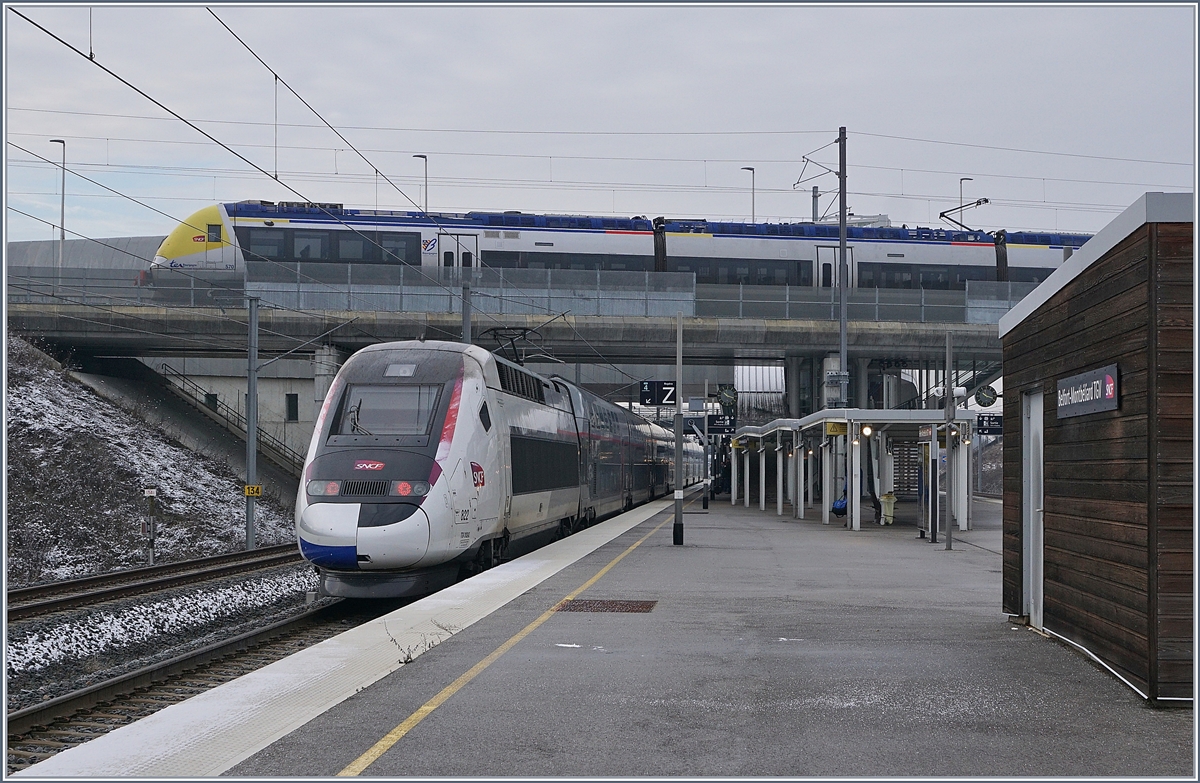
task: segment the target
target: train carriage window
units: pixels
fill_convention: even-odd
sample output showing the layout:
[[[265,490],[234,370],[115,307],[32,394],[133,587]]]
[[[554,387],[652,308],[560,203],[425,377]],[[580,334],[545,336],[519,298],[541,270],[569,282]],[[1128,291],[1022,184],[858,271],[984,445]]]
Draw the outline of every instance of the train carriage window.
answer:
[[[210,243],[220,243],[222,240],[221,224],[207,224],[207,241]]]
[[[492,424],[490,415],[486,401],[482,405],[479,412],[480,420],[485,432],[490,432],[491,426]]]
[[[420,265],[420,234],[380,233],[380,243],[383,253],[383,263],[392,264],[400,263],[411,265]]]
[[[801,286],[810,287],[813,285],[813,262],[810,260],[801,260],[796,262],[797,284]]]
[[[922,267],[919,272],[920,288],[928,290],[949,290],[950,286],[949,272],[946,267]]]
[[[354,237],[339,237],[338,242],[338,260],[351,261],[362,260],[364,257],[364,240],[356,236]]]
[[[249,234],[248,248],[252,258],[278,259],[283,257],[284,237],[282,232],[265,229],[250,229]]]
[[[445,251],[443,254],[443,265],[446,267],[452,267],[454,264],[454,251]]]
[[[293,237],[293,257],[299,260],[325,260],[329,258],[329,236],[327,232],[313,232],[296,230]]]

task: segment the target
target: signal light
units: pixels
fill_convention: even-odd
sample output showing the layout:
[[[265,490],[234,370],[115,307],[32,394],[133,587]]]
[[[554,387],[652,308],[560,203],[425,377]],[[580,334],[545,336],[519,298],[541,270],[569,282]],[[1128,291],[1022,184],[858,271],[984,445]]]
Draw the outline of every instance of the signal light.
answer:
[[[392,496],[411,497],[421,497],[427,495],[430,489],[428,482],[422,481],[397,481],[392,483],[391,492]]]
[[[314,480],[308,482],[307,489],[307,494],[313,496],[337,496],[340,492],[340,486],[341,482],[337,481]]]

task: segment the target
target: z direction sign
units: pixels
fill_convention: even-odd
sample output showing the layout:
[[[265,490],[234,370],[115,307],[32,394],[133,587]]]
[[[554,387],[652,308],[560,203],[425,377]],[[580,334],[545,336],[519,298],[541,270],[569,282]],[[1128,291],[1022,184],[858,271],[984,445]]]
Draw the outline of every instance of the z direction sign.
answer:
[[[640,382],[640,404],[648,406],[676,405],[676,381],[647,381]]]
[[[1105,367],[1062,379],[1057,381],[1057,415],[1059,419],[1119,409],[1119,376],[1118,365],[1113,364]]]

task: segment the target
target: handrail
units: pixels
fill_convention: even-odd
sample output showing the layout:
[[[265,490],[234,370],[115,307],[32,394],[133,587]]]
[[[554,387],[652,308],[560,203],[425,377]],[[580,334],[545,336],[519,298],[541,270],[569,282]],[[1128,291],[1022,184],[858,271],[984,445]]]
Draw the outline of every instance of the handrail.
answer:
[[[208,391],[179,371],[164,362],[161,366],[162,374],[173,381],[177,381],[181,390],[199,405],[225,419],[227,423],[231,424],[245,436],[248,428],[243,414],[218,398],[216,410],[206,400]],[[261,428],[257,432],[259,450],[275,451],[274,456],[283,460],[294,474],[299,475],[304,461],[304,456],[293,450],[282,441]]]

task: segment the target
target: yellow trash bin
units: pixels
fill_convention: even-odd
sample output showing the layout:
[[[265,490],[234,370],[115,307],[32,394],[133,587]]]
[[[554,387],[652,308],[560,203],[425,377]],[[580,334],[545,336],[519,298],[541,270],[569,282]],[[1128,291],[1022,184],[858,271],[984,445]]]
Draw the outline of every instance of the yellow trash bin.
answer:
[[[882,507],[882,520],[881,524],[890,525],[894,523],[894,510],[896,499],[895,495],[889,492],[880,496]]]

